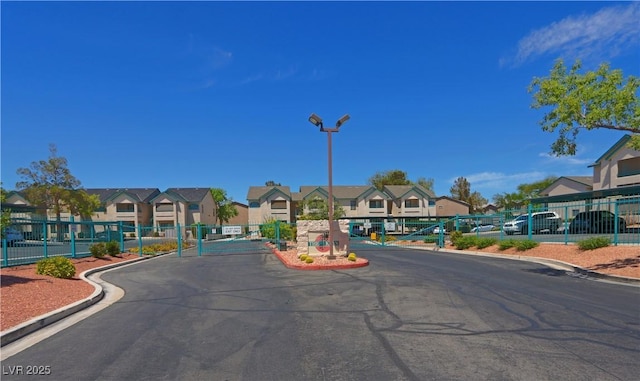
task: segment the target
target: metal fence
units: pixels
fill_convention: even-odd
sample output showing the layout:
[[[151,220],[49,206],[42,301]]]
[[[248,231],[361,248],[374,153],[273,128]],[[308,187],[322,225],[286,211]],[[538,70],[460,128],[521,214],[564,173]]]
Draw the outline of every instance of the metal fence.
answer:
[[[125,225],[121,222],[76,222],[72,219],[58,221],[17,218],[12,220],[10,228],[20,233],[22,239],[11,241],[3,236],[2,243],[2,256],[0,261],[1,267],[7,267],[34,263],[44,258],[59,256],[71,258],[79,258],[91,256],[91,247],[97,243],[117,241],[121,251],[142,255],[153,255],[166,252],[176,252],[179,257],[186,251],[195,255],[244,252],[266,250],[266,241],[272,242],[280,248],[286,247],[286,241],[295,240],[295,225],[279,223],[225,226],[196,224],[185,227],[178,224],[172,227],[160,226],[136,226]]]
[[[492,214],[459,215],[452,218],[389,218],[383,222],[369,222],[365,219],[353,220],[350,224],[351,241],[357,245],[363,242],[385,246],[423,246],[427,244],[442,247],[451,232],[458,231],[465,235],[473,235],[494,238],[498,240],[513,239],[525,239],[543,242],[570,244],[594,237],[607,237],[613,245],[640,245],[640,194],[629,196],[578,201],[541,205],[530,205],[524,209],[515,209]]]

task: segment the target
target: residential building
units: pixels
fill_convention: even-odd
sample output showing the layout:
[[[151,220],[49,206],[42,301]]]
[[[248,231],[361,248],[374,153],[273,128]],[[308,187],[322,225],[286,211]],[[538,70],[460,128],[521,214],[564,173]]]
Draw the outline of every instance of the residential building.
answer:
[[[432,192],[419,185],[395,186],[387,186],[381,191],[370,185],[358,186],[337,186],[332,188],[334,204],[341,207],[345,214],[343,218],[368,222],[402,218],[408,219],[430,217],[437,217],[435,197]],[[301,186],[298,192],[292,192],[288,186],[253,186],[249,189],[247,197],[249,205],[249,223],[259,223],[272,218],[288,222],[295,222],[298,215],[309,213],[314,207],[314,200],[321,200],[324,204],[328,198],[328,186]]]
[[[161,193],[158,188],[90,188],[85,191],[91,195],[97,195],[100,201],[101,206],[93,214],[89,219],[94,222],[109,222],[118,221],[122,223],[124,232],[137,232],[139,226],[151,226],[153,223],[153,211],[150,201]]]
[[[178,224],[185,227],[195,224],[216,225],[215,205],[214,200],[209,188],[170,188],[151,199],[153,226],[160,232],[174,231]]]

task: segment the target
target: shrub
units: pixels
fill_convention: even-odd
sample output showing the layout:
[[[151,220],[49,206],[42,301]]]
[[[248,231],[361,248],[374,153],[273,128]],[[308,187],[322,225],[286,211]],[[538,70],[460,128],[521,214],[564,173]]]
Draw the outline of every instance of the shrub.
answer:
[[[313,261],[314,261],[312,257],[308,256],[310,257],[308,257],[305,259],[305,263],[309,263],[308,264],[313,263]]]
[[[105,243],[101,242],[97,243],[96,243],[89,246],[89,250],[92,256],[96,258],[102,258],[106,255],[107,251],[107,249]]]
[[[452,231],[450,234],[450,239],[453,245],[454,244],[455,246],[456,241],[461,238],[463,237],[463,233],[459,231]]]
[[[577,242],[579,249],[584,251],[589,250],[593,250],[598,248],[607,247],[612,243],[609,237],[594,237],[583,240]]]
[[[539,243],[535,241],[531,240],[516,240],[514,246],[516,247],[517,251],[525,251],[536,247],[539,246]]]
[[[131,238],[135,238],[135,232],[134,234],[133,232],[129,234],[130,239]]]
[[[479,249],[483,249],[484,248],[489,247],[497,243],[497,239],[495,238],[487,237],[483,237],[478,239],[476,245]]]
[[[160,233],[156,231],[154,232],[153,233],[153,237],[159,237],[160,235]]]
[[[49,258],[43,259],[37,262],[36,266],[36,270],[37,274],[52,276],[58,278],[68,279],[73,277],[75,275],[76,269],[74,265],[68,258],[64,257],[53,257]]]
[[[111,241],[106,243],[106,252],[111,256],[116,256],[121,253],[120,252],[120,246],[118,242],[116,241]]]
[[[355,253],[350,253],[347,258],[349,261],[353,261],[355,262],[357,258]]]
[[[301,261],[305,261],[308,257],[308,255],[307,254],[303,254],[299,256],[299,257]]]
[[[458,250],[462,250],[467,249],[474,246],[477,246],[477,237],[473,236],[463,236],[456,240],[456,241],[454,245]]]
[[[499,242],[498,245],[499,250],[506,250],[515,246],[515,240],[511,239],[507,239],[509,240],[504,240]]]

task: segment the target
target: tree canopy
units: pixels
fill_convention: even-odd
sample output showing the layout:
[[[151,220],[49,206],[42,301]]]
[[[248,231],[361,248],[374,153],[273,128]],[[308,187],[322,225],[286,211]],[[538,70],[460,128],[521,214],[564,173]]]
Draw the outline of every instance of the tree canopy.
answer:
[[[85,216],[91,215],[100,204],[97,195],[90,195],[80,188],[81,182],[73,176],[68,168],[68,163],[66,158],[57,155],[57,147],[53,144],[49,144],[50,155],[48,160],[33,161],[29,168],[18,168],[17,173],[23,179],[16,184],[16,188],[24,193],[27,200],[33,205],[52,210],[56,217],[56,221],[60,221],[62,212],[68,212],[74,215],[79,214]],[[63,229],[58,229],[59,239]]]
[[[395,169],[397,170],[390,170],[376,173],[368,179],[368,183],[376,188],[376,189],[381,190],[387,185],[420,185],[433,192],[434,180],[431,178],[427,179],[423,177],[418,178],[416,182],[409,180],[405,171]]]
[[[493,196],[493,201],[496,206],[507,210],[520,208],[529,204],[529,199],[539,197],[542,195],[542,191],[548,187],[559,178],[552,176],[548,176],[547,178],[533,183],[524,183],[517,186],[517,192],[497,194]]]
[[[220,225],[226,222],[229,222],[230,219],[238,215],[238,211],[233,204],[233,200],[227,196],[227,194],[225,190],[221,188],[211,188],[210,191],[214,200],[215,215]]]
[[[301,212],[307,209],[307,213],[298,216],[298,219],[303,220],[327,220],[329,216],[328,212],[329,208],[327,200],[320,197],[315,197],[311,199],[302,201],[298,206]],[[336,220],[346,215],[344,210],[336,201],[333,204],[334,213],[333,211],[333,220]]]
[[[487,204],[487,200],[478,192],[471,192],[471,185],[466,178],[462,177],[458,177],[454,182],[453,186],[450,189],[450,191],[452,198],[463,201],[469,204],[471,213],[476,213],[481,212],[483,206]]]
[[[632,133],[630,146],[640,151],[640,102],[637,92],[640,82],[637,77],[630,76],[625,79],[621,70],[611,70],[608,63],[602,63],[597,70],[579,74],[582,64],[578,59],[568,71],[562,59],[557,59],[548,77],[534,78],[529,86],[528,92],[533,94],[533,102],[531,107],[535,109],[546,107],[552,108],[540,122],[543,130],[550,132],[559,131],[559,137],[551,146],[552,153],[558,156],[565,155],[576,155],[576,137],[581,129],[590,130],[598,128],[617,130]]]
[[[5,228],[9,226],[11,221],[10,215],[12,210],[8,209],[2,208],[1,212],[0,221],[0,232],[4,238],[4,232]],[[4,203],[6,201],[7,193],[0,182],[0,203]]]

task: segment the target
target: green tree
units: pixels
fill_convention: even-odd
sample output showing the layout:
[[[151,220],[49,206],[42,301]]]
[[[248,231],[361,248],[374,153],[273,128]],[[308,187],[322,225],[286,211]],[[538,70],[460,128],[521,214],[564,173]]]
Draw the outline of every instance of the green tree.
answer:
[[[10,225],[11,223],[11,217],[10,219],[11,210],[7,208],[2,207],[1,213],[0,224],[0,231],[4,237],[4,229]],[[4,203],[6,201],[7,193],[3,187],[2,188],[2,184],[0,181],[0,203]]]
[[[542,196],[540,193],[558,179],[554,176],[550,176],[540,181],[531,183],[527,183],[518,185],[517,189],[524,199],[528,199]]]
[[[399,170],[390,170],[383,172],[378,172],[368,179],[368,183],[376,188],[376,189],[381,190],[383,189],[385,185],[411,185],[412,183],[407,177],[407,173],[403,171]]]
[[[92,214],[95,199],[88,196],[84,190],[80,189],[81,182],[73,176],[68,168],[68,163],[66,158],[57,155],[57,147],[53,144],[49,144],[50,155],[48,160],[33,161],[29,168],[18,168],[17,173],[23,179],[16,184],[17,189],[23,191],[27,200],[33,205],[52,210],[55,215],[58,227],[57,232],[57,239],[61,240],[64,233],[61,222],[61,212],[67,212],[82,211],[83,214]]]
[[[299,203],[299,208],[302,212],[306,208],[308,212],[299,216],[298,219],[303,220],[328,220],[329,215],[328,212],[329,208],[327,200],[319,197],[315,197],[308,200],[304,200]],[[336,202],[334,202],[333,207],[334,211],[333,216],[333,220],[336,220],[342,217],[346,214],[343,208]]]
[[[214,202],[215,214],[220,225],[228,221],[232,218],[238,215],[238,211],[233,204],[233,200],[227,196],[226,190],[219,188],[211,188],[210,191],[213,197]]]
[[[501,194],[495,194],[492,199],[495,205],[500,209],[509,210],[521,208],[526,203],[525,199],[521,194],[517,192],[509,193],[506,192]]]
[[[280,183],[276,183],[276,182],[272,180],[269,180],[265,182],[265,186],[281,186],[281,184]]]
[[[558,156],[565,155],[576,155],[576,137],[581,129],[589,130],[600,128],[629,132],[633,134],[629,144],[633,149],[640,150],[640,102],[637,92],[640,82],[637,77],[630,76],[625,79],[621,70],[611,70],[606,62],[597,69],[580,75],[581,63],[578,59],[568,72],[562,59],[557,59],[548,77],[534,78],[528,88],[529,93],[533,93],[532,108],[553,107],[539,123],[544,131],[553,132],[558,130],[560,136],[551,146],[552,153]]]
[[[546,178],[537,182],[521,184],[517,186],[517,192],[497,194],[493,196],[493,201],[499,208],[503,208],[507,210],[520,208],[526,206],[530,203],[530,199],[542,196],[542,191],[548,187],[558,179],[554,176],[549,176]]]
[[[478,192],[471,192],[471,185],[465,177],[460,177],[455,180],[453,185],[450,189],[451,197],[465,202],[469,204],[471,213],[476,213],[481,212],[483,206],[487,204],[487,200]]]
[[[376,189],[381,190],[387,185],[420,185],[433,193],[434,179],[421,177],[415,182],[408,179],[406,172],[399,170],[388,170],[390,171],[377,172],[368,179],[368,184],[373,185]]]
[[[416,182],[417,184],[434,193],[434,180],[433,178],[429,178],[427,179],[423,177],[420,177]]]

